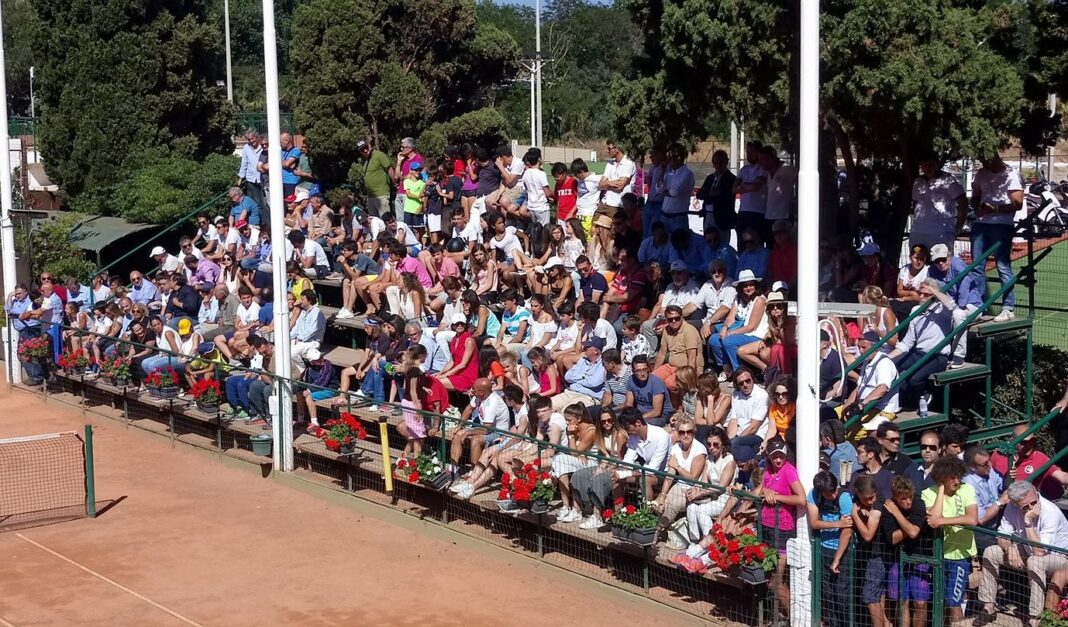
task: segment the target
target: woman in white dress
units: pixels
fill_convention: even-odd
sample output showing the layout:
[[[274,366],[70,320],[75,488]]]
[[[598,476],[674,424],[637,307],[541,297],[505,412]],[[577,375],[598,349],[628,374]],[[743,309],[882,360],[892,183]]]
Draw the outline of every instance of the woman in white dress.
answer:
[[[661,512],[660,522],[662,527],[669,527],[686,508],[687,502],[685,494],[705,472],[706,461],[708,453],[706,447],[695,439],[696,433],[696,425],[692,417],[682,417],[676,423],[676,434],[679,440],[670,448],[667,464],[667,473],[660,493],[654,503],[654,507]]]
[[[736,477],[737,465],[730,451],[730,441],[724,428],[718,425],[713,427],[707,441],[708,455],[705,466],[705,472],[700,480],[704,483],[721,486],[722,490],[704,487],[693,487],[687,490],[685,495],[687,500],[686,513],[688,533],[691,542],[696,543],[710,532],[715,520],[723,511],[725,505],[730,496],[730,489]]]
[[[570,489],[570,476],[576,471],[594,465],[596,461],[583,455],[567,453],[559,453],[552,458],[552,475],[556,478],[560,492],[562,505],[557,515],[558,522],[575,522],[582,519],[581,511],[574,507]],[[593,448],[597,437],[597,431],[588,409],[579,402],[565,407],[563,414],[567,421],[566,435],[567,445],[571,450],[585,452]]]

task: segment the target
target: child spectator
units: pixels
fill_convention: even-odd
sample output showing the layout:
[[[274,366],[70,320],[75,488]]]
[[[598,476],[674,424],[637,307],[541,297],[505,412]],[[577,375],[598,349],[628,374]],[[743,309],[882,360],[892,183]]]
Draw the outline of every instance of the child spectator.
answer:
[[[879,506],[880,518],[879,532],[885,546],[898,547],[906,555],[917,556],[930,554],[930,535],[926,526],[926,510],[921,499],[915,499],[916,485],[908,477],[895,477],[892,484],[893,497]],[[922,626],[927,624],[927,605],[931,599],[931,565],[922,563],[906,563],[904,578],[898,577],[899,560],[893,559],[888,574],[889,596],[892,600],[901,601],[906,605],[900,606],[902,611],[909,611],[907,604],[911,602],[911,625]],[[899,579],[905,583],[904,589],[898,589]]]
[[[963,616],[963,603],[971,571],[971,560],[977,556],[977,550],[973,531],[960,525],[978,525],[978,509],[975,489],[962,481],[968,471],[967,466],[958,457],[950,455],[947,447],[947,455],[937,460],[932,469],[931,475],[934,485],[921,492],[922,501],[928,512],[927,520],[930,527],[935,530],[943,529],[943,549],[944,555],[946,615],[947,623],[961,620]]]
[[[555,184],[553,195],[557,205],[557,213],[556,218],[558,222],[565,222],[573,218],[575,214],[578,190],[578,181],[571,176],[566,165],[561,162],[555,162],[552,167],[551,171]]]
[[[821,576],[823,599],[823,624],[827,627],[840,627],[848,624],[847,617],[848,607],[847,598],[851,576],[849,559],[842,562],[851,540],[853,520],[851,515],[853,503],[850,493],[840,490],[837,478],[828,471],[819,471],[813,479],[813,489],[809,492],[807,500],[808,521],[811,529],[820,536],[821,563],[822,569]]]
[[[630,315],[625,318],[622,327],[623,342],[622,340],[621,353],[623,362],[626,366],[630,367],[635,356],[642,355],[650,358],[654,356],[648,341],[640,332],[642,321],[637,315]]]

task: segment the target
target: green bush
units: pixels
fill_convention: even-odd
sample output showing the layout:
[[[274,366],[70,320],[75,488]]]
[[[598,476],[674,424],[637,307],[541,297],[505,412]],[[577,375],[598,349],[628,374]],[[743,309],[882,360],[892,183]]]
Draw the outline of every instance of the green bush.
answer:
[[[58,214],[54,217],[40,224],[27,235],[23,233],[19,234],[19,241],[16,246],[19,250],[32,250],[32,262],[31,275],[36,277],[44,270],[56,277],[75,277],[85,283],[90,273],[96,268],[95,264],[85,258],[84,252],[71,241],[70,234],[75,227],[87,218],[85,214],[70,212]],[[24,239],[29,236],[29,243]]]

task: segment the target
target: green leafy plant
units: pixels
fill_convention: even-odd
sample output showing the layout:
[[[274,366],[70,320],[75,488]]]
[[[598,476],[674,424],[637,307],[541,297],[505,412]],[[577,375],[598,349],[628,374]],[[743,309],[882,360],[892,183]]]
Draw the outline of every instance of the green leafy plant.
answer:
[[[649,507],[647,502],[637,506],[625,503],[623,497],[617,497],[614,502],[614,509],[606,509],[603,513],[603,518],[613,526],[629,530],[648,529],[657,527],[659,520],[659,515]]]
[[[556,496],[556,486],[548,472],[539,472],[533,464],[526,464],[520,473],[513,476],[506,473],[501,476],[501,489],[498,495],[499,500],[510,499],[516,503],[535,502],[549,502]]]

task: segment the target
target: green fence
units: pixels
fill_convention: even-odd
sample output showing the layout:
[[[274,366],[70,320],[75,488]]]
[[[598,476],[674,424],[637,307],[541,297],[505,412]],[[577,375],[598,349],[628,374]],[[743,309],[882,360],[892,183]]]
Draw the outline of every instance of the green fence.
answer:
[[[253,129],[262,134],[267,133],[268,129],[267,113],[253,112],[236,112],[234,118],[234,136],[241,136],[248,129]],[[280,124],[282,132],[296,133],[298,129],[295,124],[293,114],[288,112],[280,113]]]

